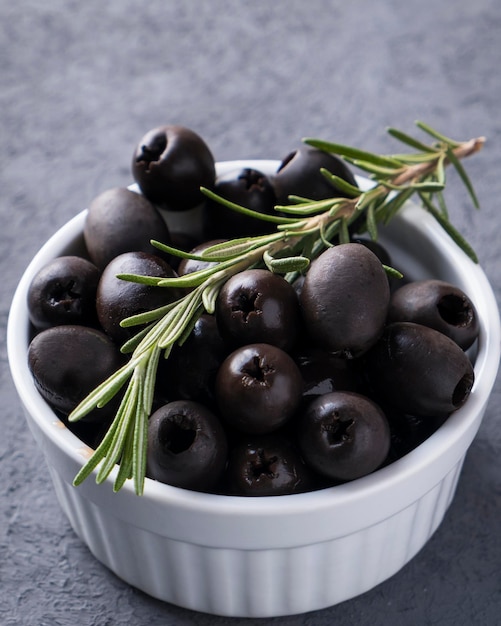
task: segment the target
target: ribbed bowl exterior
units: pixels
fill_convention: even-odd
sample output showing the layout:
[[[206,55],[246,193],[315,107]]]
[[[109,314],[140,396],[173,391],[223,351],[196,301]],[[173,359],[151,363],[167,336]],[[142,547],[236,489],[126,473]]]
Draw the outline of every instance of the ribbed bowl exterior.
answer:
[[[95,557],[126,582],[159,599],[190,609],[223,616],[266,617],[289,615],[316,610],[336,604],[365,592],[395,574],[423,547],[440,524],[453,498],[462,464],[462,458],[441,481],[417,501],[380,522],[357,532],[322,542],[278,549],[240,549],[216,548],[193,542],[180,541],[145,530],[115,517],[112,510],[97,506],[64,480],[58,472],[51,470],[52,480],[60,503],[75,531],[86,544]]]

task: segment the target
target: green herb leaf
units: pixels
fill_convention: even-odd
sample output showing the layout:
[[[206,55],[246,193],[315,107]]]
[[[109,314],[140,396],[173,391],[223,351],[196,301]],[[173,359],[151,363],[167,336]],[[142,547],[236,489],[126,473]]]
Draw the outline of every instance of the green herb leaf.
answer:
[[[292,256],[284,258],[274,258],[267,250],[262,257],[267,267],[272,273],[285,274],[296,271],[300,272],[304,270],[309,266],[310,260],[303,256]]]
[[[437,155],[437,150],[432,147],[397,129],[390,127],[386,130],[390,135],[397,139],[401,142],[406,144],[420,151]]]
[[[398,170],[401,166],[400,162],[393,158],[379,155],[352,147],[341,144],[310,138],[304,138],[303,142],[320,150],[350,159],[358,160],[383,166],[393,168]]]

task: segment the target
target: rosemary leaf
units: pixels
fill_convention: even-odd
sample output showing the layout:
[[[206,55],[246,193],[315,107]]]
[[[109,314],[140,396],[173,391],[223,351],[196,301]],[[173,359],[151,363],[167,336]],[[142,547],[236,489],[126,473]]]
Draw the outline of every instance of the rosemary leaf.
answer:
[[[127,435],[124,447],[120,460],[118,472],[114,483],[113,490],[116,493],[121,489],[127,480],[133,477],[133,456],[134,452],[133,448],[134,440],[134,429],[130,428],[127,432]]]
[[[206,188],[202,187],[201,192],[209,198],[234,211],[262,221],[270,222],[276,224],[283,224],[294,221],[292,218],[282,217],[274,215],[260,213],[244,207],[235,203],[229,201],[216,194],[216,193]]]
[[[303,216],[314,215],[326,210],[331,207],[334,199],[330,198],[326,200],[316,201],[310,201],[300,204],[292,206],[286,205],[278,205],[274,208],[278,211]],[[290,228],[290,223],[284,226]]]
[[[303,256],[291,256],[284,258],[273,258],[267,250],[263,255],[263,260],[270,271],[279,274],[286,274],[290,272],[299,271],[299,272],[304,270],[308,267],[310,260]]]
[[[133,455],[132,462],[132,472],[134,480],[135,493],[140,496],[144,490],[144,483],[146,471],[147,451],[148,418],[151,411],[151,406],[148,407],[138,404],[134,429]],[[141,380],[140,389],[140,396],[144,394],[143,385]]]
[[[398,160],[403,164],[410,165],[435,161],[439,153],[436,151],[431,152],[411,154],[393,154],[392,157]]]
[[[274,242],[284,237],[279,233],[275,233],[269,235],[236,239],[215,244],[205,249],[202,254],[202,260],[220,262],[233,258],[238,255],[246,254],[259,247]]]
[[[157,344],[163,349],[172,344],[177,340],[184,330],[186,318],[190,319],[194,312],[199,308],[202,303],[202,291],[197,289],[186,296],[186,301],[181,305],[171,319],[169,325],[161,336]]]
[[[88,460],[82,467],[73,480],[73,485],[77,486],[83,482],[93,471],[105,457],[119,425],[122,416],[117,412],[117,413],[104,437],[101,442]]]
[[[463,166],[454,154],[452,150],[448,149],[447,152],[447,157],[451,164],[453,165],[464,184],[469,194],[475,208],[479,209],[479,202],[475,192],[472,184]]]
[[[437,151],[432,147],[397,129],[390,127],[386,130],[389,134],[401,142],[410,146],[420,151],[436,155]]]
[[[438,191],[442,191],[445,184],[434,181],[428,180],[424,180],[426,181],[412,183],[403,185],[396,185],[389,181],[385,181],[382,184],[390,189],[398,191],[402,191],[407,189],[411,189],[415,191],[419,191],[430,192],[434,193]]]
[[[345,194],[349,197],[358,197],[362,191],[357,187],[349,183],[343,179],[331,173],[325,168],[321,168],[320,172],[326,179],[330,183],[338,190]]]
[[[392,278],[401,279],[403,278],[403,274],[401,272],[394,268],[384,264],[382,264],[383,268],[388,276]]]
[[[391,157],[379,155],[352,147],[341,144],[310,138],[306,138],[302,141],[311,146],[324,151],[350,159],[358,160],[395,169],[399,169],[401,167],[401,163],[397,160]]]
[[[433,137],[446,144],[452,147],[458,147],[461,143],[450,138],[440,133],[427,124],[420,121],[416,121],[416,125],[422,130]]]
[[[478,263],[478,258],[472,247],[451,223],[448,219],[446,219],[440,211],[429,201],[425,201],[425,205],[428,210],[447,233],[452,240],[453,240],[474,263]]]
[[[195,254],[188,252],[183,251],[176,248],[163,243],[156,240],[150,240],[150,243],[155,247],[167,254],[173,255],[183,259],[201,261],[205,259],[199,254]]]
[[[402,172],[404,168],[402,166],[399,168],[384,166],[374,163],[357,159],[349,159],[350,162],[355,166],[378,177],[385,177],[389,176],[398,175],[398,173]]]
[[[414,189],[411,187],[407,187],[407,188],[399,192],[394,196],[386,201],[377,211],[383,213],[383,220],[386,225],[389,222],[414,193]]]
[[[376,222],[375,213],[375,202],[373,202],[367,207],[366,220],[366,225],[367,231],[373,241],[377,240],[378,236],[377,226]]]
[[[349,233],[347,220],[343,218],[342,217],[340,221],[339,236],[339,242],[342,243],[349,243],[351,238],[350,237],[350,233]]]
[[[134,378],[132,382],[128,387],[118,411],[120,418],[113,438],[111,441],[105,456],[96,476],[96,482],[99,484],[105,481],[119,460],[123,449],[127,434],[128,429],[133,426],[133,418],[137,404],[137,378]]]
[[[159,286],[163,279],[159,277],[145,276],[126,273],[121,274],[116,275],[117,278],[125,281],[143,284],[147,286]]]
[[[175,307],[178,301],[173,301],[173,302],[153,310],[144,312],[124,318],[120,323],[120,326],[124,328],[145,324],[155,321],[160,318],[165,316],[169,311]]]
[[[125,382],[130,376],[134,368],[134,362],[129,361],[112,375],[97,387],[72,411],[68,417],[69,422],[75,422],[79,420],[96,408],[102,408],[109,400],[115,396],[122,387]]]

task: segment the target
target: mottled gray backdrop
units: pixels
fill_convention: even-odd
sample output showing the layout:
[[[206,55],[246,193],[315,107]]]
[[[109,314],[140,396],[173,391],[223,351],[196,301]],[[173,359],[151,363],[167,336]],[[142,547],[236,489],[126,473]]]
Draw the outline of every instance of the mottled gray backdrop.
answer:
[[[315,136],[380,151],[398,150],[384,130],[390,125],[412,132],[414,119],[421,119],[458,139],[484,134],[489,138],[484,151],[467,164],[481,200],[482,212],[475,214],[463,192],[453,184],[449,196],[454,219],[477,250],[498,297],[501,293],[501,264],[498,258],[501,185],[501,5],[498,0],[393,0],[377,1],[278,0],[272,1],[100,0],[0,0],[0,429],[0,623],[4,626],[218,625],[255,623],[200,615],[153,600],[118,580],[94,559],[71,530],[57,503],[40,454],[29,434],[9,375],[4,338],[10,301],[20,274],[44,240],[102,190],[131,183],[129,168],[133,147],[146,130],[163,123],[178,123],[193,128],[206,139],[218,160],[241,158],[282,158],[303,136]],[[359,598],[314,614],[266,621],[278,625],[499,625],[501,610],[501,466],[500,391],[498,384],[479,434],[468,455],[456,497],[440,529],[419,555],[396,576]]]

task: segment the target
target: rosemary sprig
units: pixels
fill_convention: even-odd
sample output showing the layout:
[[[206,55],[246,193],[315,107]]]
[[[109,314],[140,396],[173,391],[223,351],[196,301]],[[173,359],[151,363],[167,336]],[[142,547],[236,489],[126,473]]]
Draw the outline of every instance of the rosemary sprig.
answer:
[[[290,198],[290,205],[276,207],[277,215],[265,216],[221,198],[208,189],[202,189],[205,195],[238,212],[276,224],[276,230],[269,234],[233,240],[211,246],[198,255],[182,252],[160,242],[151,242],[158,248],[182,258],[192,258],[212,262],[207,268],[185,276],[166,279],[133,275],[120,275],[122,279],[155,286],[189,288],[188,293],[169,305],[122,320],[122,326],[146,325],[121,348],[124,353],[131,353],[129,361],[93,391],[68,417],[71,422],[77,421],[97,407],[102,407],[125,388],[116,416],[103,440],[74,479],[74,485],[80,485],[95,469],[97,483],[105,481],[118,463],[119,467],[114,485],[115,490],[120,490],[127,480],[133,479],[136,493],[142,495],[146,470],[147,423],[152,409],[157,367],[162,354],[167,359],[174,344],[184,342],[201,313],[214,313],[219,290],[230,277],[246,269],[257,267],[266,267],[292,281],[327,247],[350,240],[351,231],[366,232],[375,240],[378,235],[378,225],[388,223],[411,196],[417,195],[423,206],[437,221],[470,258],[477,262],[476,254],[450,222],[443,192],[446,184],[445,167],[450,164],[456,169],[476,208],[479,204],[472,185],[460,161],[479,151],[485,141],[483,137],[463,142],[452,140],[422,122],[417,122],[417,126],[435,141],[430,145],[393,128],[387,130],[394,138],[418,151],[408,154],[379,155],[348,146],[315,139],[303,139],[307,144],[340,157],[368,173],[374,185],[363,191],[322,169],[322,174],[344,195],[318,201],[294,196]],[[386,267],[390,274],[396,271]]]

